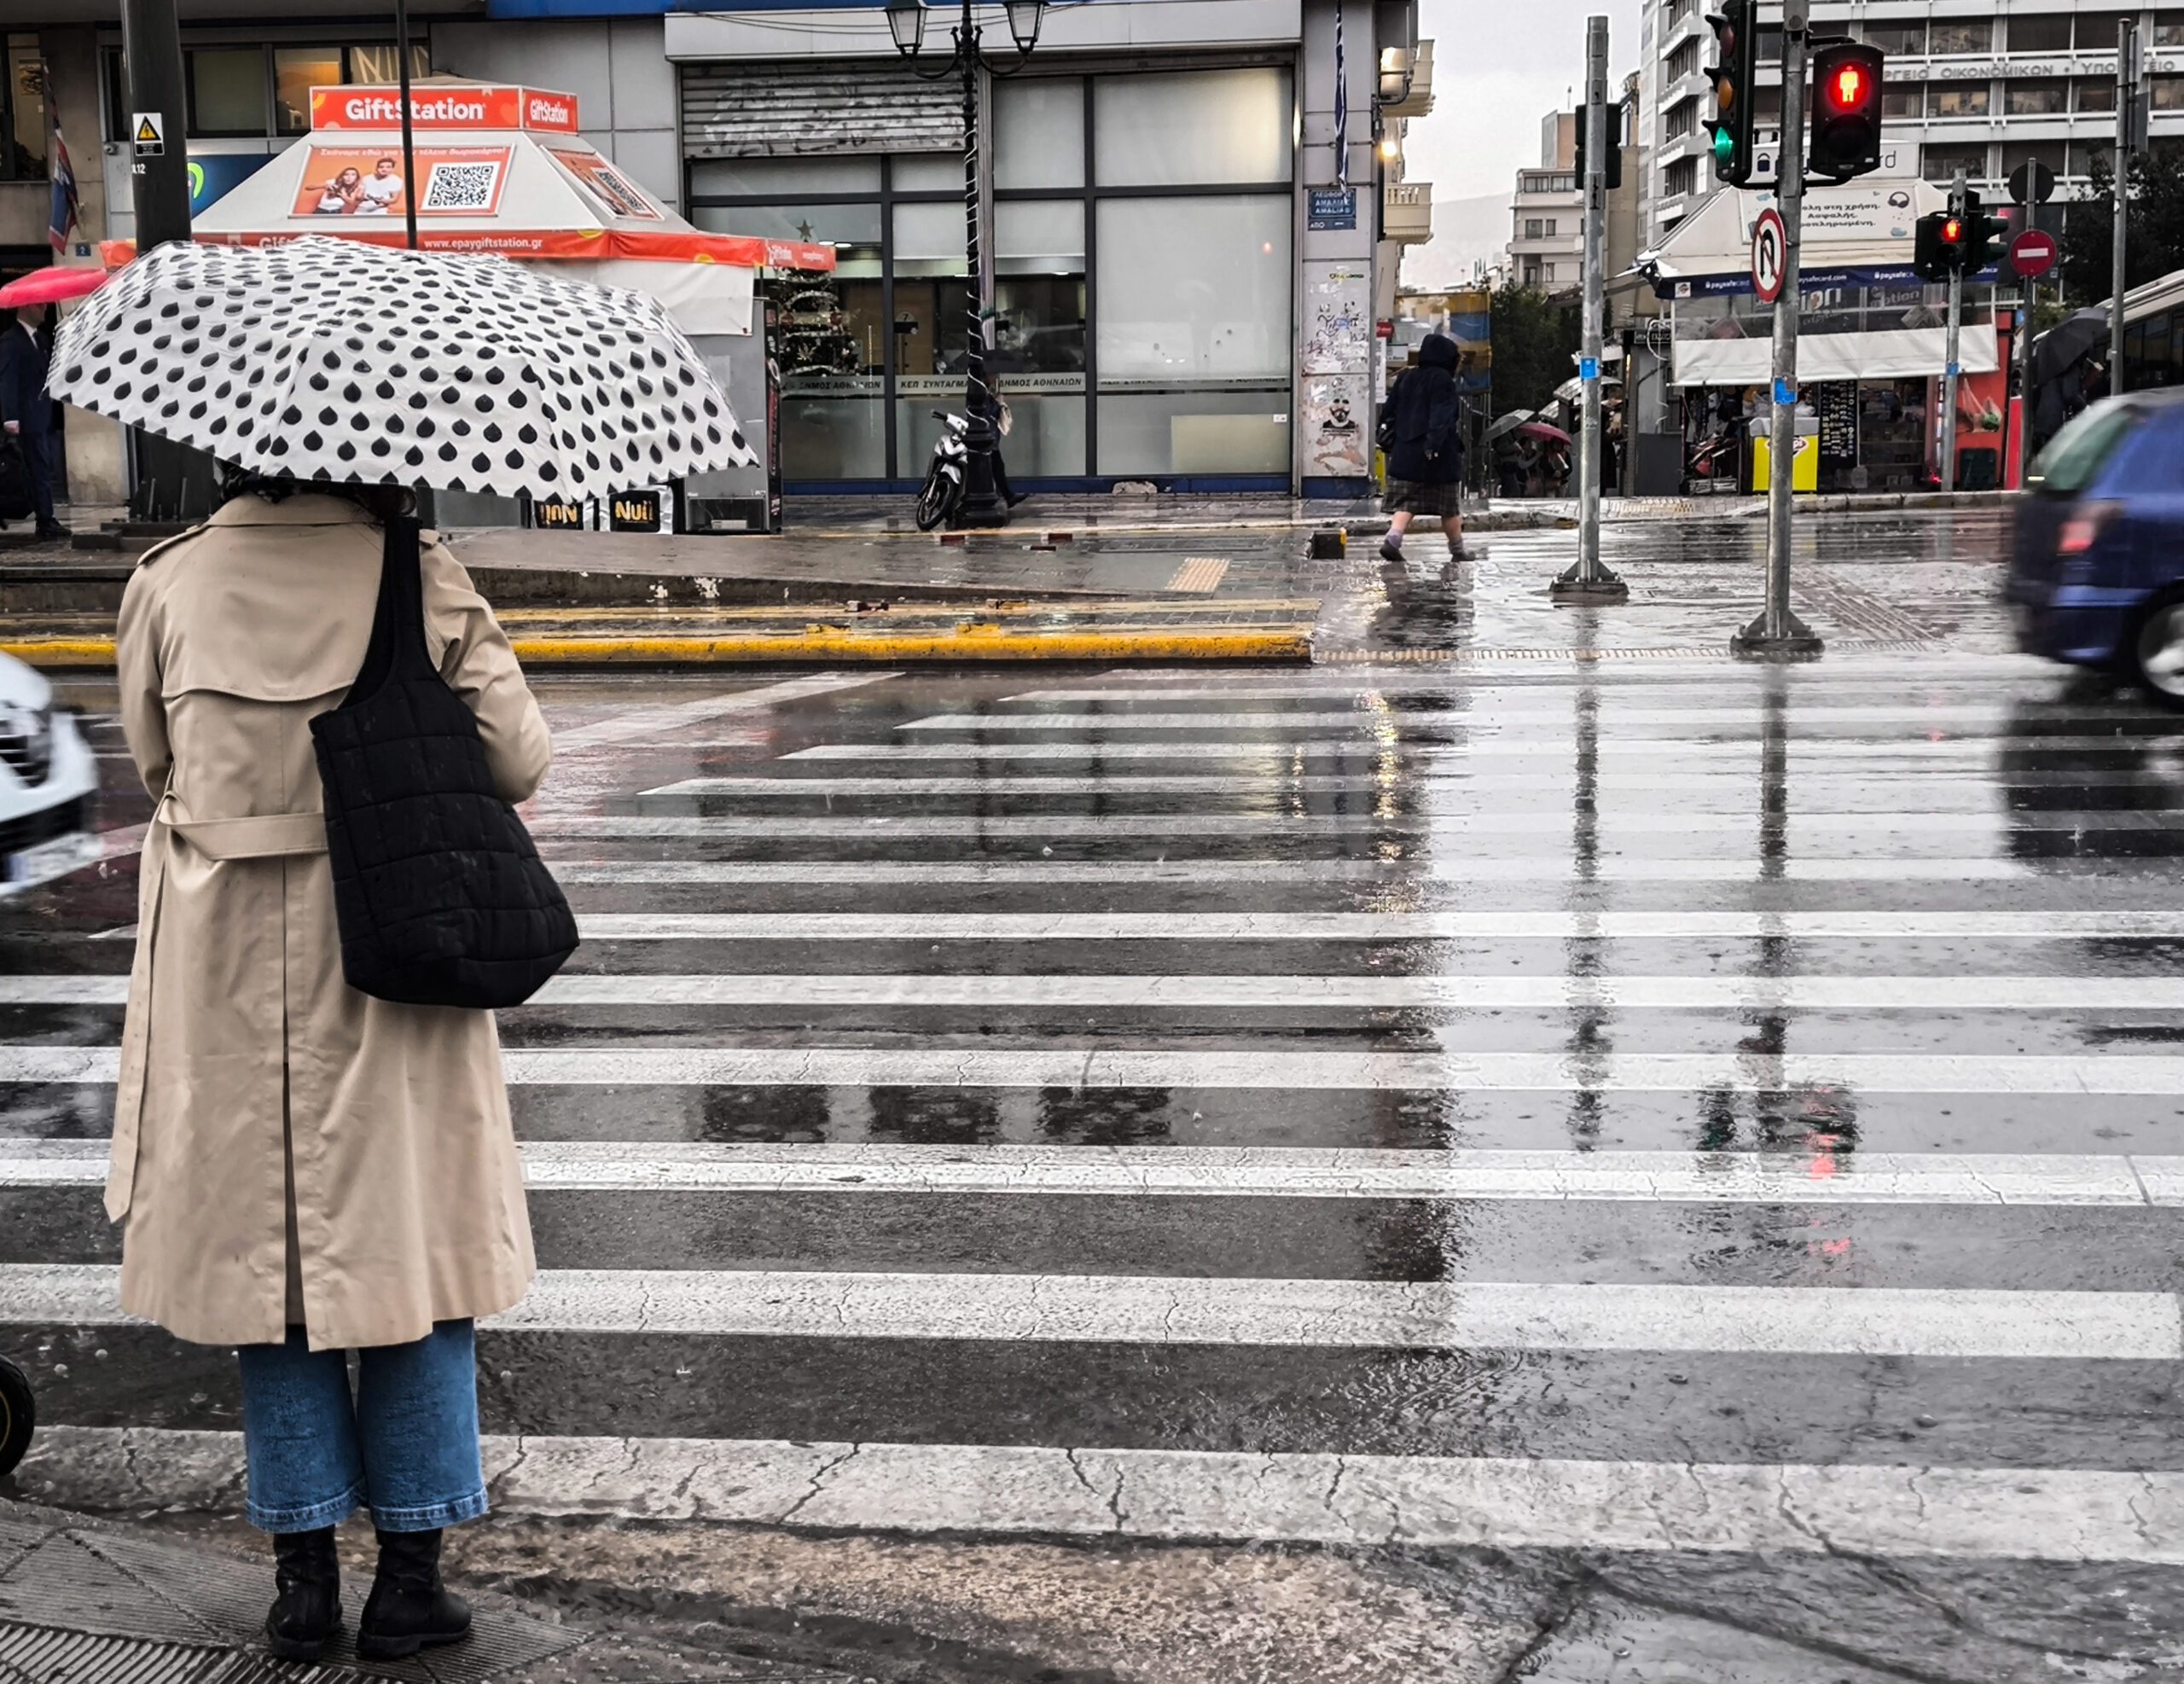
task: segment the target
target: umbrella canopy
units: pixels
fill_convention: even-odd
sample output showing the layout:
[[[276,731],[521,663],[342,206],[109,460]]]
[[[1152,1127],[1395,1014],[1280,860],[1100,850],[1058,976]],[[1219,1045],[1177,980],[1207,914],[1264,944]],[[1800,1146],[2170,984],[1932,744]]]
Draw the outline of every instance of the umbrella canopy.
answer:
[[[1583,377],[1573,375],[1555,390],[1552,395],[1556,401],[1571,403],[1580,402],[1583,396]],[[1602,377],[1602,386],[1619,386],[1623,384],[1618,377],[1607,375]]]
[[[131,264],[61,328],[48,386],[53,396],[272,476],[425,486],[460,491],[583,499],[756,461],[717,382],[658,303],[635,292],[586,286],[497,258],[413,253],[340,240],[311,239],[259,249],[171,243]]]
[[[0,309],[48,305],[82,297],[97,290],[107,279],[102,270],[50,265],[35,270],[0,287]]]
[[[1485,437],[1490,442],[1505,436],[1532,419],[1534,412],[1524,410],[1507,412],[1492,422],[1486,431]]]
[[[2068,371],[2109,337],[2111,323],[2107,311],[2085,308],[2077,311],[2035,338],[2031,345],[2032,374],[2035,385],[2043,385]]]
[[[1538,421],[1529,421],[1515,429],[1518,437],[1568,445],[1571,442],[1571,435],[1563,430],[1550,424]]]

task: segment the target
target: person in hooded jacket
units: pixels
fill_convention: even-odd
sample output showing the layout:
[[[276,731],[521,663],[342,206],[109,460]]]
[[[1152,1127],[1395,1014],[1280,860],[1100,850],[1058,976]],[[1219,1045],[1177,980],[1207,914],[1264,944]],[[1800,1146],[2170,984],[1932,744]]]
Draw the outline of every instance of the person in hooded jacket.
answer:
[[[1422,340],[1416,364],[1402,374],[1389,393],[1381,424],[1381,439],[1387,452],[1389,482],[1384,504],[1391,523],[1380,551],[1385,560],[1399,562],[1405,533],[1414,517],[1438,518],[1453,559],[1464,556],[1460,499],[1464,460],[1461,402],[1455,380],[1461,356],[1455,340],[1436,332]]]

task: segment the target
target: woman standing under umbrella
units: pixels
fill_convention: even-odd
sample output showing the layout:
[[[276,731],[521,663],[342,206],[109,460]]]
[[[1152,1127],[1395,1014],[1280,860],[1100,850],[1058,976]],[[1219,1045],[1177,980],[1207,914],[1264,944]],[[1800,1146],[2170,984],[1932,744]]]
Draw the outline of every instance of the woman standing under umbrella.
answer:
[[[229,497],[205,526],[148,554],[130,581],[120,613],[117,654],[125,733],[159,816],[148,833],[107,1210],[125,1224],[123,1304],[189,1340],[240,1346],[251,1523],[275,1535],[278,1591],[267,1629],[276,1655],[314,1659],[340,1623],[334,1526],[368,1505],[379,1535],[379,1566],[357,1636],[360,1653],[393,1657],[467,1635],[469,1613],[438,1577],[441,1529],[485,1513],[472,1321],[517,1303],[533,1275],[532,1251],[492,1014],[465,1008],[388,1004],[346,985],[310,719],[340,701],[363,664],[379,584],[385,521],[404,517],[410,495],[392,488],[314,487],[229,474]],[[503,633],[456,560],[434,541],[421,552],[427,652],[477,718],[497,793],[514,803],[536,791],[551,758],[549,734]],[[353,1398],[346,1358],[360,1352]]]
[[[1455,380],[1461,354],[1454,339],[1432,333],[1420,345],[1417,364],[1404,372],[1390,393],[1381,429],[1387,442],[1389,484],[1384,504],[1391,521],[1380,553],[1385,560],[1401,561],[1403,537],[1413,519],[1423,515],[1439,519],[1453,559],[1464,556],[1460,502],[1464,450],[1461,422],[1462,407]]]
[[[558,280],[495,258],[442,257],[310,238],[268,248],[167,244],[124,270],[64,327],[51,386],[57,397],[235,462],[226,502],[206,526],[146,555],[125,591],[117,642],[124,728],[156,809],[142,853],[138,938],[122,1049],[107,1210],[125,1225],[122,1304],[188,1339],[241,1347],[250,1519],[275,1535],[280,1570],[268,1635],[282,1657],[316,1657],[340,1623],[334,1525],[369,1507],[380,1550],[357,1647],[376,1658],[464,1636],[469,1614],[439,1583],[440,1529],[484,1513],[472,1323],[518,1301],[535,1266],[491,1004],[522,998],[574,945],[574,924],[511,810],[545,775],[551,743],[506,637],[453,557],[415,526],[406,486],[582,498],[755,462],[715,379],[655,299]]]

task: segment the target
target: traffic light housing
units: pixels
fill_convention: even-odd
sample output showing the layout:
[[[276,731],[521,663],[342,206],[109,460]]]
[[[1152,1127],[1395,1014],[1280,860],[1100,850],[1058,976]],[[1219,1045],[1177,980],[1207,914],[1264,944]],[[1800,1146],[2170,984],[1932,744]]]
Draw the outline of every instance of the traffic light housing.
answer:
[[[1952,271],[1959,268],[1964,237],[1964,218],[1950,212],[1933,212],[1920,217],[1915,224],[1914,271],[1921,280],[1937,284],[1947,282]]]
[[[1707,16],[1719,43],[1719,62],[1706,72],[1714,86],[1716,117],[1708,122],[1715,177],[1721,182],[1737,186],[1747,185],[1754,176],[1757,155],[1756,129],[1758,36],[1756,0],[1722,0],[1722,10]]]
[[[1882,50],[1862,43],[1844,41],[1827,43],[1814,49],[1808,168],[1811,173],[1844,183],[1879,169],[1881,161],[1882,91],[1885,58]]]
[[[2011,233],[2011,225],[2003,218],[1986,213],[1979,192],[1967,189],[1961,212],[1964,236],[1964,264],[1966,275],[1975,275],[1999,263]]]
[[[1611,191],[1620,189],[1623,184],[1622,160],[1626,123],[1625,105],[1619,100],[1611,100],[1603,107],[1606,143],[1603,167],[1606,189]],[[1588,158],[1587,107],[1580,104],[1577,111],[1576,136],[1576,171],[1580,190],[1583,190],[1587,177]]]

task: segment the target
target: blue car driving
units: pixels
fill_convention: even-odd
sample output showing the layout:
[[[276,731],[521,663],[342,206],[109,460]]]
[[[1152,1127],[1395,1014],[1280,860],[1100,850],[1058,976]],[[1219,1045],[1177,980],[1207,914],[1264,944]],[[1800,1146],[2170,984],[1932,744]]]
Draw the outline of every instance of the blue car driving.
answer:
[[[2171,387],[2104,399],[2073,419],[2040,455],[2017,507],[2015,543],[2007,593],[2015,609],[2020,648],[2072,664],[2113,667],[2133,675],[2164,704],[2184,710],[2184,387]]]

